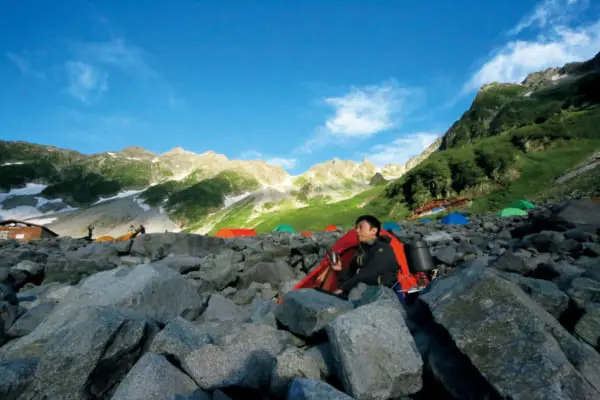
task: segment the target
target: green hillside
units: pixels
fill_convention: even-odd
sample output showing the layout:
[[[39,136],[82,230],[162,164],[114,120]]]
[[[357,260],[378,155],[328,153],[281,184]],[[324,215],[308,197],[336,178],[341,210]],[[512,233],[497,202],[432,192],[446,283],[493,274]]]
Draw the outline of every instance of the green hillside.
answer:
[[[393,215],[395,219],[405,218],[410,212],[401,204],[396,205],[386,200],[383,194],[385,186],[376,186],[349,199],[330,204],[315,204],[301,208],[289,207],[269,213],[262,214],[252,218],[254,206],[253,201],[243,201],[228,209],[224,210],[204,219],[198,224],[189,226],[186,230],[193,231],[205,223],[216,223],[208,233],[213,234],[221,228],[254,227],[259,233],[271,231],[280,224],[285,223],[293,226],[296,231],[319,231],[330,225],[348,227],[352,226],[356,218],[362,214],[373,214],[381,218],[386,219]]]
[[[212,178],[203,180],[184,189],[176,191],[169,195],[166,203],[166,207],[177,222],[186,225],[205,217],[206,215],[223,207],[226,196],[236,195],[258,189],[260,185],[258,181],[252,177],[231,171],[223,171]]]
[[[579,75],[575,64],[570,64],[571,75],[535,91],[525,85],[513,85],[495,84],[486,86],[476,97],[471,107],[449,130],[444,137],[441,150],[433,154],[421,164],[387,187],[385,194],[387,199],[404,202],[411,209],[437,198],[464,196],[475,198],[473,211],[495,210],[502,207],[515,198],[532,197],[552,184],[553,179],[600,148],[600,71],[586,68]]]
[[[61,197],[69,204],[77,206],[89,205],[103,196],[107,197],[128,189],[141,189],[148,186],[154,180],[167,179],[173,173],[152,162],[151,158],[118,157],[112,156],[108,153],[85,155],[75,151],[25,142],[14,142],[0,141],[0,190],[5,191],[23,186],[27,183],[41,183],[49,185],[41,194],[50,197]]]

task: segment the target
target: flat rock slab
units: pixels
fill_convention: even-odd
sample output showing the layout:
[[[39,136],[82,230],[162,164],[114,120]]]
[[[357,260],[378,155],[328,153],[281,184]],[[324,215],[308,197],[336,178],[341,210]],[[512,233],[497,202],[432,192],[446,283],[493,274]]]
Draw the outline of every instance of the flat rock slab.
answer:
[[[270,386],[270,392],[277,397],[284,397],[292,380],[298,376],[318,380],[323,380],[327,378],[323,373],[323,368],[318,359],[309,355],[303,350],[293,347],[285,350],[277,356],[275,364],[271,373]]]
[[[594,202],[589,200],[570,200],[553,216],[557,221],[566,223],[570,225],[590,225],[596,227],[600,227],[600,204]]]
[[[26,335],[33,331],[53,310],[56,306],[56,303],[42,303],[33,307],[27,311],[15,321],[7,332],[10,337],[21,337]]]
[[[30,384],[37,367],[38,360],[35,358],[25,358],[23,359],[0,361],[0,399],[5,400],[17,400]]]
[[[181,363],[186,354],[193,350],[212,343],[210,336],[207,329],[201,325],[194,324],[181,317],[177,317],[164,327],[154,338],[150,346],[150,351],[159,355],[171,357]]]
[[[185,394],[197,390],[197,386],[191,378],[169,363],[167,359],[163,356],[152,353],[146,353],[131,369],[120,384],[110,400],[156,400],[171,399],[175,396]],[[209,399],[207,394],[205,399]]]
[[[516,284],[526,293],[549,313],[557,319],[567,310],[569,301],[569,296],[564,292],[560,290],[556,284],[550,281],[532,278],[524,277],[520,275],[512,273],[506,273],[501,275],[506,279]]]
[[[90,398],[103,398],[109,394],[111,389],[123,378],[139,357],[149,337],[158,331],[158,327],[144,316],[125,310],[95,306],[80,308],[67,323],[53,333],[43,347],[38,365],[32,383],[19,399],[32,400],[45,398],[52,399],[61,399],[86,400]]]
[[[199,270],[201,266],[202,259],[198,257],[183,255],[172,255],[161,260],[156,262],[156,263],[164,265],[182,274],[186,274],[191,271]]]
[[[584,314],[575,326],[574,330],[576,335],[600,351],[600,306],[592,309]]]
[[[275,310],[275,316],[278,321],[289,329],[293,333],[307,337],[309,337],[320,331],[329,323],[334,320],[337,316],[353,309],[354,308],[351,302],[343,300],[337,297],[311,289],[298,289],[290,292],[283,297],[282,301]]]
[[[187,354],[182,362],[182,369],[195,380],[202,389],[207,390],[221,389],[234,386],[239,388],[262,389],[268,388],[271,372],[277,356],[286,348],[292,346],[291,333],[279,331],[267,325],[249,324],[244,324],[228,334],[221,335],[216,341],[216,345],[210,344],[194,350]]]
[[[336,318],[326,329],[331,344],[333,357],[338,366],[338,375],[346,393],[358,400],[384,400],[413,394],[421,390],[423,384],[422,379],[423,362],[412,336],[405,322],[401,309],[389,302],[374,302],[358,308]]]
[[[293,379],[287,394],[287,400],[354,400],[353,398],[324,382],[317,380],[309,379],[301,377],[297,377]]]
[[[132,269],[128,267],[119,268],[94,274],[85,280],[77,287],[69,291],[67,295],[42,322],[29,334],[12,342],[0,350],[0,357],[13,358],[19,358],[25,355],[38,356],[33,350],[41,351],[44,343],[54,332],[70,321],[78,310],[86,306],[105,306],[122,308],[132,310],[165,324],[174,319],[186,310],[198,307],[202,304],[202,299],[193,285],[185,278],[175,271],[165,266],[159,265],[140,265]]]
[[[435,321],[446,329],[459,350],[466,355],[482,375],[503,398],[535,400],[564,399],[600,399],[600,355],[589,346],[575,339],[549,314],[514,284],[502,278],[491,269],[479,268],[469,268],[436,280],[431,286],[431,290],[419,298],[429,309]]]

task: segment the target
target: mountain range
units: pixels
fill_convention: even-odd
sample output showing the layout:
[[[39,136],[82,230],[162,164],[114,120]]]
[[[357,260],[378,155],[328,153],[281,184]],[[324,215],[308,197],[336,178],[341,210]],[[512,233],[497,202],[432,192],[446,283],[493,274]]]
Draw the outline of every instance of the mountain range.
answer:
[[[379,168],[369,161],[356,162],[337,158],[313,166],[303,174],[291,177],[283,168],[260,161],[230,160],[224,155],[209,151],[197,154],[178,147],[162,154],[156,154],[139,147],[128,147],[120,151],[87,155],[74,151],[33,143],[0,141],[0,216],[5,219],[13,218],[45,223],[63,234],[78,235],[91,223],[102,234],[115,234],[125,229],[124,224],[146,224],[155,229],[177,230],[196,224],[195,229],[203,233],[211,229],[211,223],[201,224],[203,220],[238,203],[252,201],[256,214],[322,203],[331,203],[350,198],[374,185],[402,176],[407,170],[406,166],[391,164]]]
[[[500,208],[513,198],[549,195],[548,189],[559,175],[575,170],[600,148],[600,54],[592,59],[530,74],[521,84],[493,83],[483,86],[466,112],[434,143],[421,154],[403,165],[389,164],[381,169],[366,159],[361,162],[335,159],[315,165],[301,175],[291,177],[283,168],[260,161],[231,160],[212,151],[196,154],[179,147],[162,154],[156,154],[139,147],[129,147],[119,151],[88,155],[73,151],[33,143],[0,141],[0,217],[18,218],[46,224],[60,234],[76,236],[85,235],[87,225],[94,225],[96,234],[122,234],[131,225],[144,224],[148,231],[182,230],[207,234],[223,227],[254,227],[260,231],[270,230],[281,223],[291,223],[297,229],[320,229],[329,224],[348,224],[360,212],[371,212],[383,218],[403,219],[414,208],[432,199],[459,195],[474,198],[473,211],[486,211]],[[586,182],[586,189],[598,189],[594,179]],[[565,187],[574,183],[578,179],[560,183]]]

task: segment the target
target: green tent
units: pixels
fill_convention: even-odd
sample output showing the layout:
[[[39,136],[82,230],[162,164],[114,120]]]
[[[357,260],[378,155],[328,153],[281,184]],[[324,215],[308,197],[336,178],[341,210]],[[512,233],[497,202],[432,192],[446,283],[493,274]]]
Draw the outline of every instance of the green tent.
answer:
[[[527,211],[517,208],[504,208],[499,214],[499,216],[503,217],[516,216],[523,216],[528,215]]]
[[[524,210],[532,209],[535,208],[534,204],[525,200],[516,200],[507,207],[510,208],[514,208]]]
[[[283,224],[278,226],[272,231],[275,232],[289,232],[293,233],[295,232],[294,228],[289,225],[285,224]]]

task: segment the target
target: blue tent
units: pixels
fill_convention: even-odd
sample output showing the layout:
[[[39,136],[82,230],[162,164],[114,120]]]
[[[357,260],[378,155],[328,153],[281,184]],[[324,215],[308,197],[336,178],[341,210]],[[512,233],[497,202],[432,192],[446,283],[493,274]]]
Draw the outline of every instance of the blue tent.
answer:
[[[469,221],[467,217],[457,212],[446,215],[441,220],[442,225],[443,224],[465,225],[469,223]]]
[[[385,231],[400,231],[401,229],[400,225],[394,222],[386,222],[382,225],[382,229]]]
[[[419,221],[426,223],[429,222],[431,222],[431,219],[427,218],[424,218]]]

